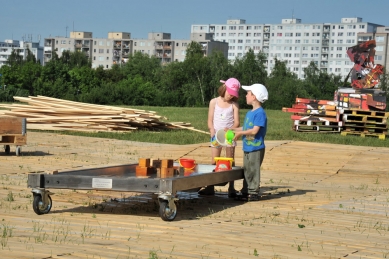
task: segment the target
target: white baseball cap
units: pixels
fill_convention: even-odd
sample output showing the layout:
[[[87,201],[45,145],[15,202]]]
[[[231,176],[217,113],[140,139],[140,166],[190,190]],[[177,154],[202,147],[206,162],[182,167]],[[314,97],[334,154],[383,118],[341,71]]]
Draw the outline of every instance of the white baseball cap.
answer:
[[[255,96],[258,101],[262,103],[268,100],[268,92],[265,86],[261,84],[254,84],[250,86],[242,86],[243,89],[247,91],[251,91]]]

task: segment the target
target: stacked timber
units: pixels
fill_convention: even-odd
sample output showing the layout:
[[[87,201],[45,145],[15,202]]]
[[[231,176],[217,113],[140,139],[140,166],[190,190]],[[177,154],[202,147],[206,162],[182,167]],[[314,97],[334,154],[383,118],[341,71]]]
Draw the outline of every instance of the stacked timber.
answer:
[[[387,112],[381,111],[372,111],[360,109],[338,109],[343,116],[344,128],[340,135],[344,136],[349,135],[357,135],[363,137],[367,136],[376,137],[380,139],[385,139],[388,132],[388,128],[387,119],[389,115]]]
[[[29,97],[19,97],[15,96],[14,99],[25,104],[21,104],[17,103],[0,105],[0,116],[22,117],[27,119],[27,129],[42,130],[69,131],[96,132],[104,132],[108,131],[117,132],[126,132],[141,129],[157,130],[158,129],[187,129],[204,133],[208,133],[200,130],[194,129],[190,123],[178,122],[166,122],[161,120],[167,120],[167,118],[157,115],[155,111],[148,111],[144,110],[92,104],[65,100],[43,96]]]
[[[282,111],[293,113],[291,116],[293,123],[292,129],[296,131],[313,132],[339,132],[342,130],[342,126],[343,122],[341,118],[341,114],[338,112],[336,104],[334,101],[326,100],[319,100],[304,98],[296,98],[296,102],[292,106],[292,108],[283,108]]]

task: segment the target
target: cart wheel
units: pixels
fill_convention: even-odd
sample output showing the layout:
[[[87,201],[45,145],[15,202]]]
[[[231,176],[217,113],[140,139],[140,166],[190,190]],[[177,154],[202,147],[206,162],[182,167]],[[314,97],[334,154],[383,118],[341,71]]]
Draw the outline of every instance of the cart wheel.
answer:
[[[21,154],[21,148],[22,147],[18,146],[17,145],[16,149],[15,153],[16,151],[16,156],[20,156]]]
[[[42,207],[44,206],[42,199],[42,197],[43,196],[35,194],[37,195],[34,195],[33,205],[33,209],[36,214],[38,215],[47,214],[51,210],[52,206],[52,200],[49,194],[48,197],[48,203],[46,207]]]
[[[6,145],[4,146],[5,152],[6,154],[10,154],[10,145]]]
[[[169,205],[168,201],[164,200],[162,201],[160,201],[160,205],[159,212],[161,218],[165,221],[173,221],[175,218],[177,214],[177,209],[174,205],[174,208],[170,208]]]

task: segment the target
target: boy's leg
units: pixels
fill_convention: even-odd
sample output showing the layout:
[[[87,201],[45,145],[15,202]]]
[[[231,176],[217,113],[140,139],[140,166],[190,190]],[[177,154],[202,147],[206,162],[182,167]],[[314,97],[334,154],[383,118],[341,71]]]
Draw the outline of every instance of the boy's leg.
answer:
[[[260,178],[260,168],[264,158],[265,150],[266,149],[261,149],[261,150],[254,152],[245,153],[244,156],[244,170],[245,180],[244,178],[242,193],[255,194],[259,194]]]

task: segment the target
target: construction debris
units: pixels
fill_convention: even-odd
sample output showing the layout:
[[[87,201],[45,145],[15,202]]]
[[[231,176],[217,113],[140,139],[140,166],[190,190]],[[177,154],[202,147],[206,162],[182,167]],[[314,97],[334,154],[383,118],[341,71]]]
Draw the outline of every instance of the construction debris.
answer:
[[[27,129],[42,130],[69,131],[96,132],[128,132],[140,129],[156,130],[165,129],[185,129],[210,134],[207,132],[195,129],[190,123],[178,122],[166,122],[161,120],[167,120],[167,118],[156,114],[156,112],[137,109],[91,104],[60,99],[43,96],[18,97],[16,95],[13,99],[28,104],[1,104],[0,116],[7,116],[27,118]]]
[[[367,104],[365,105],[366,99],[360,98],[356,95],[351,95],[346,98],[343,96],[340,102],[325,100],[319,100],[303,98],[296,98],[296,102],[292,106],[292,108],[283,108],[282,111],[293,113],[291,116],[293,123],[292,129],[298,132],[341,133],[342,136],[351,135],[357,135],[363,137],[368,136],[377,137],[380,139],[385,139],[388,132],[387,118],[389,117],[389,113],[384,111],[376,111],[363,109]],[[346,109],[343,106],[347,103],[348,107],[355,107]]]

